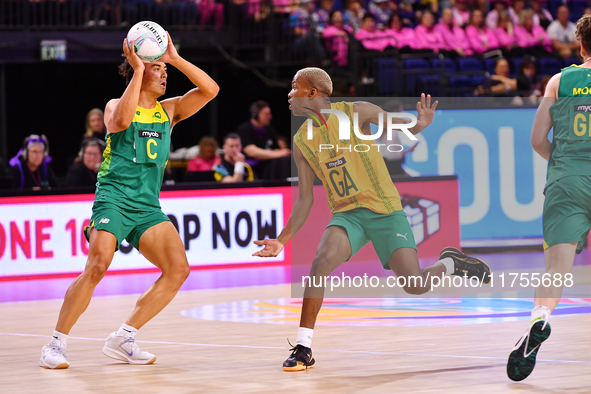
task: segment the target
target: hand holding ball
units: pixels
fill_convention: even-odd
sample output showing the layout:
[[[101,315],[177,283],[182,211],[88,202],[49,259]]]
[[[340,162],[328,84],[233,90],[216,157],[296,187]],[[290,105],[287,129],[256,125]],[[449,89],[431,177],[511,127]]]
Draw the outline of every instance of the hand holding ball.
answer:
[[[162,57],[168,48],[168,37],[166,32],[161,26],[154,22],[148,21],[142,21],[134,25],[129,31],[127,35],[128,46],[132,41],[134,42],[135,52],[142,61],[147,62],[151,62],[156,61]]]

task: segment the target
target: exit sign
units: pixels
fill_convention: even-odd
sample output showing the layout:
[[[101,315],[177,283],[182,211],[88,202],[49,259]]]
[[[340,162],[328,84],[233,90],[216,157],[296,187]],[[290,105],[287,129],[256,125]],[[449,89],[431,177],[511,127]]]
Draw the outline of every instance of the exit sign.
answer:
[[[66,54],[67,44],[65,40],[42,40],[40,46],[40,53],[42,61],[52,61],[50,60],[65,61],[66,59]]]

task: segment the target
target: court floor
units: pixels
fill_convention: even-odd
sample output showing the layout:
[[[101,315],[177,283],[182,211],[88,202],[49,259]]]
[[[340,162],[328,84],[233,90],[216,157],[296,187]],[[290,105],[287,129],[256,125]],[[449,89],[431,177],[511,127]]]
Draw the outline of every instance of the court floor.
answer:
[[[133,366],[105,357],[101,351],[104,339],[122,323],[132,308],[139,293],[156,279],[156,273],[107,276],[100,285],[88,309],[71,332],[67,352],[71,367],[66,370],[46,370],[38,366],[40,350],[52,333],[64,292],[72,278],[0,282],[0,334],[3,340],[0,355],[0,393],[115,393],[122,392],[167,393],[206,393],[210,392],[247,393],[305,392],[356,393],[408,392],[427,393],[564,393],[591,393],[591,298],[565,298],[551,320],[552,334],[540,351],[536,368],[529,378],[520,383],[510,382],[505,373],[506,357],[527,326],[532,301],[527,299],[467,300],[405,298],[393,300],[367,299],[332,299],[326,301],[314,334],[313,348],[316,366],[308,371],[288,373],[282,371],[281,364],[289,355],[287,339],[295,342],[301,300],[291,298],[289,267],[273,266],[236,269],[194,271],[173,302],[138,333],[137,344],[159,357],[154,365]],[[499,265],[511,258],[530,261],[541,257],[537,254],[487,256],[487,261],[498,259]]]

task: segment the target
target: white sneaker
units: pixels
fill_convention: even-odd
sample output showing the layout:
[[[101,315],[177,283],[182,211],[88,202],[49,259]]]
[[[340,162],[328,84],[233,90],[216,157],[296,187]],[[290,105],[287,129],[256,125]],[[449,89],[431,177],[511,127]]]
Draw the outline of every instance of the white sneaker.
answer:
[[[156,359],[156,356],[148,352],[141,350],[135,343],[135,339],[133,335],[125,336],[118,336],[116,332],[112,332],[106,340],[105,345],[102,350],[105,355],[114,359],[128,362],[130,364],[138,364],[142,365],[155,363]]]
[[[60,346],[61,342],[53,340],[51,342],[43,347],[41,357],[39,363],[41,367],[48,369],[64,369],[69,367],[70,365],[67,360],[65,350]]]

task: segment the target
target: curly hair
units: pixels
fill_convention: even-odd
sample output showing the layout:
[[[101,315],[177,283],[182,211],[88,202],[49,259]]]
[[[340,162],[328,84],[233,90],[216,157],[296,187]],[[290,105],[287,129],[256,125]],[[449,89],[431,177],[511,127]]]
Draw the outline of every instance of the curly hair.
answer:
[[[123,76],[124,80],[125,78],[126,86],[130,82],[133,76],[134,70],[127,60],[126,58],[119,66],[118,69],[118,73]]]
[[[587,53],[587,55],[591,55],[591,15],[589,14],[581,17],[577,23],[576,28],[576,32],[575,36],[578,41],[582,43],[584,48]]]

